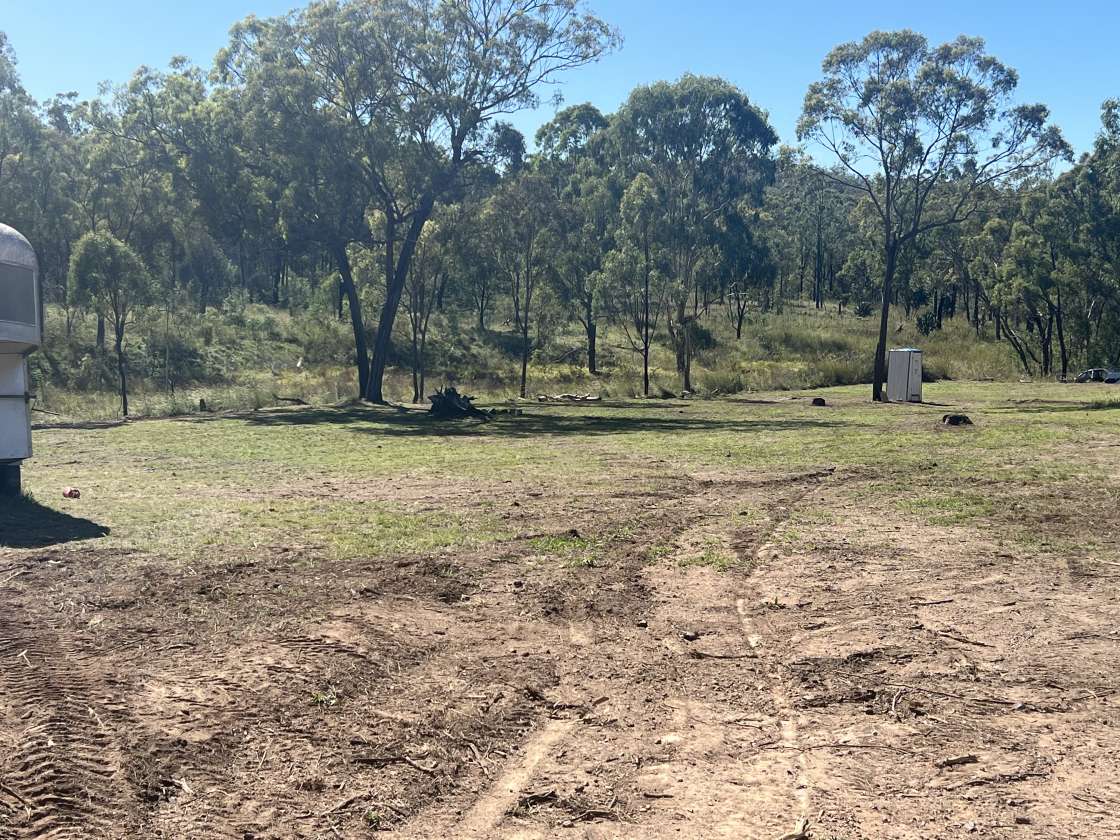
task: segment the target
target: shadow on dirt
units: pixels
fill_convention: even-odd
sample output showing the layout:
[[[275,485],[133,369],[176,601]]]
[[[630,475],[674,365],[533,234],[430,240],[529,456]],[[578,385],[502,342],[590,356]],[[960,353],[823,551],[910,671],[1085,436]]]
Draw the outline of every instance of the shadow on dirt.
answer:
[[[42,548],[72,542],[106,537],[111,529],[86,519],[71,516],[40,504],[28,498],[0,501],[0,548]]]
[[[644,405],[639,412],[630,404],[598,404],[592,414],[585,405],[551,405],[546,409],[515,407],[512,414],[497,413],[491,420],[442,420],[434,418],[425,411],[361,406],[338,409],[262,410],[244,418],[250,425],[267,426],[316,425],[325,424],[351,426],[355,432],[389,436],[482,436],[516,438],[544,436],[590,436],[646,432],[655,433],[690,432],[736,432],[744,434],[764,432],[838,428],[849,424],[840,421],[788,418],[707,418],[691,416],[673,416],[661,409],[652,417]]]

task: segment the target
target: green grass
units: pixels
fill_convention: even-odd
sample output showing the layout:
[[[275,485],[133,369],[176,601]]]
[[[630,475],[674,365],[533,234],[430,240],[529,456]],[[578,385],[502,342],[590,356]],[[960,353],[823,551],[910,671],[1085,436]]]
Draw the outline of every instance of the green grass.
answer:
[[[733,552],[715,542],[707,542],[699,553],[686,555],[678,559],[678,565],[683,568],[698,567],[707,567],[719,572],[725,573],[734,568],[743,567],[743,563]]]
[[[576,568],[607,562],[616,540],[636,538],[630,522],[615,521],[609,500],[617,490],[648,491],[694,472],[792,476],[831,467],[851,480],[850,495],[865,508],[930,524],[988,529],[1020,545],[1059,546],[1074,539],[1090,549],[1111,552],[1108,529],[1084,536],[1056,531],[1049,519],[1074,505],[1089,504],[1107,520],[1118,489],[1114,450],[1119,413],[1108,387],[955,382],[927,385],[928,406],[870,404],[865,386],[827,389],[828,408],[812,408],[803,392],[775,393],[735,399],[528,406],[521,416],[503,416],[488,423],[438,423],[421,413],[364,407],[259,411],[241,416],[152,420],[105,428],[55,428],[35,432],[36,457],[25,465],[25,483],[43,509],[110,528],[104,545],[160,554],[182,563],[217,562],[295,548],[309,560],[416,554],[436,555],[480,547],[517,536],[501,515],[509,504],[497,496],[506,487],[512,497],[538,487],[554,487],[605,501],[594,535],[564,535],[564,522],[547,522],[531,549],[558,564]],[[844,521],[836,511],[803,503],[775,538],[805,548]],[[735,527],[755,525],[763,516],[747,498],[730,501]],[[732,567],[734,555],[715,543],[695,561],[716,568]],[[977,425],[962,429],[944,428],[939,417],[949,411],[969,413]],[[66,485],[82,489],[81,501],[60,499]],[[652,561],[664,556],[656,538],[646,549]]]
[[[530,539],[529,543],[533,550],[556,558],[571,568],[590,567],[596,566],[604,553],[604,545],[602,541],[591,540],[577,535],[547,535]]]
[[[942,495],[899,500],[898,505],[901,510],[923,517],[932,525],[955,525],[991,515],[995,509],[995,499],[976,493],[966,492],[959,495]]]

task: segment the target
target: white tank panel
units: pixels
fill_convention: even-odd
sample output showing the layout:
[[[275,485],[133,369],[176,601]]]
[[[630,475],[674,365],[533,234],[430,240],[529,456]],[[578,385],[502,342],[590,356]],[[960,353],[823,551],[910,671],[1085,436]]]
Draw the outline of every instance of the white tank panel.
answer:
[[[30,416],[30,407],[26,398],[29,388],[27,362],[23,356],[0,355],[0,462],[25,460],[32,456]]]

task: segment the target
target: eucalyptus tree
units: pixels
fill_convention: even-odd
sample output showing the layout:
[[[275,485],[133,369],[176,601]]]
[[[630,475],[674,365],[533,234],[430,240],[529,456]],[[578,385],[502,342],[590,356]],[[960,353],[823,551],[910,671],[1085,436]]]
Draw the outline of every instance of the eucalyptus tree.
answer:
[[[431,318],[448,277],[449,262],[448,245],[449,237],[446,223],[438,218],[429,223],[417,244],[416,252],[409,271],[404,302],[410,331],[413,392],[413,403],[420,403],[424,397],[426,366],[426,350]]]
[[[5,34],[0,30],[0,208],[5,208],[10,214],[16,198],[11,192],[11,185],[15,180],[18,170],[26,159],[30,147],[35,144],[40,127],[35,111],[35,103],[22,86],[16,67],[16,59]]]
[[[153,284],[147,268],[135,251],[126,244],[108,233],[92,232],[82,236],[74,246],[69,273],[71,293],[76,300],[83,302],[108,321],[114,332],[114,346],[118,363],[119,387],[123,417],[129,416],[127,363],[124,345],[127,328],[134,318],[138,309],[152,302]]]
[[[725,296],[728,318],[735,331],[737,341],[742,338],[744,323],[752,302],[767,297],[773,288],[778,269],[769,247],[764,226],[758,213],[731,214],[725,221],[720,244],[721,261],[727,278],[727,286]]]
[[[849,218],[857,197],[851,190],[844,189],[805,156],[789,148],[780,150],[775,181],[766,191],[764,205],[771,249],[777,259],[779,300],[796,294],[799,299],[804,297],[807,279],[811,281],[810,296],[817,308],[823,308],[825,293],[835,286],[836,276],[846,257],[846,238],[851,225]]]
[[[676,82],[637,87],[611,122],[621,166],[631,175],[646,173],[657,197],[662,219],[660,227],[672,300],[666,321],[676,351],[677,365],[685,390],[691,390],[692,335],[700,309],[701,264],[715,250],[719,219],[744,203],[758,204],[764,188],[772,180],[775,163],[771,150],[778,140],[766,117],[741,91],[720,78],[686,75]]]
[[[538,89],[569,69],[592,62],[619,40],[611,28],[584,10],[579,0],[385,0],[375,3],[358,0],[319,0],[301,11],[268,20],[250,18],[233,28],[231,44],[217,59],[224,83],[245,86],[257,102],[282,103],[295,121],[305,124],[298,136],[312,140],[323,133],[352,159],[348,176],[358,181],[351,189],[338,182],[333,187],[367,195],[377,230],[351,238],[350,243],[367,239],[379,242],[383,259],[384,289],[369,374],[361,373],[363,396],[375,402],[384,402],[383,383],[394,324],[418,240],[435,207],[453,190],[464,171],[486,159],[509,135],[492,129],[495,118],[538,104]],[[366,364],[358,299],[346,277],[360,367]],[[321,218],[335,213],[330,201],[311,200]],[[339,263],[348,243],[340,239],[331,248]]]
[[[632,347],[641,354],[643,374],[643,395],[648,397],[650,389],[650,350],[665,305],[666,285],[659,225],[663,219],[659,198],[654,183],[646,173],[639,173],[624,191],[620,207],[620,221],[613,250],[605,257],[603,274],[606,284],[606,294],[615,317]]]
[[[798,128],[799,139],[817,142],[833,155],[844,174],[832,176],[851,188],[865,193],[878,216],[883,264],[879,334],[874,361],[873,400],[883,400],[889,311],[901,250],[928,231],[958,223],[975,212],[985,187],[1042,172],[1058,157],[1069,157],[1069,150],[1058,129],[1047,123],[1049,113],[1043,105],[1014,105],[1012,99],[1019,76],[986,52],[983,40],[964,36],[934,48],[919,33],[904,31],[871,33],[862,40],[837,46],[823,61],[823,79],[809,86]],[[952,197],[934,210],[930,198],[937,191],[948,190]]]
[[[520,397],[526,397],[528,364],[533,348],[532,332],[535,326],[539,331],[542,283],[548,280],[554,260],[556,238],[552,226],[555,214],[555,195],[547,178],[536,172],[524,172],[503,184],[489,201],[486,209],[487,239],[500,275],[507,281],[513,312],[513,322],[520,339]]]
[[[1053,190],[1060,216],[1072,226],[1068,234],[1069,268],[1086,298],[1078,318],[1084,335],[1085,353],[1113,365],[1120,365],[1120,100],[1107,100],[1102,107],[1102,128],[1092,150],[1071,170],[1060,177]]]
[[[616,182],[602,152],[604,131],[609,122],[593,105],[583,104],[564,109],[538,131],[536,138],[539,151],[537,165],[549,180],[556,194],[554,229],[557,237],[556,262],[552,277],[561,298],[584,329],[588,372],[597,373],[597,342],[602,262],[611,247],[612,230],[618,213],[619,197]]]

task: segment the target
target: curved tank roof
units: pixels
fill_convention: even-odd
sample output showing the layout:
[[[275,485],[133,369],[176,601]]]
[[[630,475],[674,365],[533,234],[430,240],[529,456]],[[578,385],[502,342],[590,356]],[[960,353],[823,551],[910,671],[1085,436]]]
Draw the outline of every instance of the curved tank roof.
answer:
[[[0,223],[0,263],[5,263],[37,271],[38,267],[36,255],[29,241],[21,234],[10,226]]]

